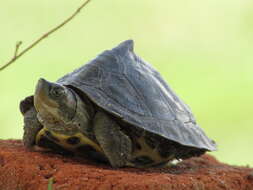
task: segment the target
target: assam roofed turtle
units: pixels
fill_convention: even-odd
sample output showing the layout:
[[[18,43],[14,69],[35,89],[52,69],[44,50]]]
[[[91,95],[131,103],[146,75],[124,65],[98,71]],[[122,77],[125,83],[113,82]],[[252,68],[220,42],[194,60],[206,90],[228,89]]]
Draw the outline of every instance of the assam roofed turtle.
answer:
[[[196,123],[193,115],[189,108],[172,90],[157,71],[151,65],[144,61],[133,52],[133,40],[126,40],[111,50],[105,51],[86,64],[59,79],[55,83],[40,79],[37,84],[35,94],[21,101],[20,108],[24,116],[24,133],[23,140],[26,147],[30,148],[36,145],[55,150],[64,150],[91,155],[96,159],[107,160],[114,167],[130,166],[135,167],[148,167],[166,163],[174,159],[182,159],[200,155],[208,151],[216,150],[216,144],[210,140]]]

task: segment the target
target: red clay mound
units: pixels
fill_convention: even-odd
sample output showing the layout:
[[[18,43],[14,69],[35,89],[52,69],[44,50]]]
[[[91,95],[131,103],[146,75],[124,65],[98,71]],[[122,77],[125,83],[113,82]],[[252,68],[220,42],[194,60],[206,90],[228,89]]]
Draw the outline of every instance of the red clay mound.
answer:
[[[49,179],[53,179],[53,189],[56,190],[253,190],[253,169],[244,167],[230,166],[219,162],[214,158],[208,155],[197,158],[188,159],[175,166],[169,168],[137,169],[132,168],[116,169],[103,165],[99,165],[79,157],[68,157],[51,153],[39,152],[30,152],[25,149],[20,140],[9,140],[5,141],[0,141],[0,190],[48,190]]]

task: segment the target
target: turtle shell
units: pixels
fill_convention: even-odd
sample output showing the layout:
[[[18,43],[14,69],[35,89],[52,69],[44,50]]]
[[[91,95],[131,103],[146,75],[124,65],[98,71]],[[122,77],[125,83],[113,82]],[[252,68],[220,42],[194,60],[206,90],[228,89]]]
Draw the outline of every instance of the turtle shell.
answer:
[[[209,150],[209,151],[216,150],[216,146],[214,142],[206,136],[202,129],[196,124],[194,116],[189,108],[173,91],[157,71],[148,63],[144,61],[133,52],[133,48],[134,44],[132,40],[128,40],[123,42],[111,50],[107,50],[86,64],[59,79],[57,82],[64,85],[72,86],[78,89],[87,96],[98,106],[117,117],[123,121],[132,125],[143,129],[150,132],[187,146]]]

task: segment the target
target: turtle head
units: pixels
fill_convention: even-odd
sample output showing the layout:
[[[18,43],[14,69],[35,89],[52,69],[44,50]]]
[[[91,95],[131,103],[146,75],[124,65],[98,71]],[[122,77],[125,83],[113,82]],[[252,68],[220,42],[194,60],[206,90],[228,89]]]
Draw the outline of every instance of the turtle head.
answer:
[[[34,104],[35,108],[38,113],[38,118],[42,124],[46,126],[58,125],[64,125],[70,122],[74,117],[76,112],[76,108],[77,102],[74,92],[68,88],[60,84],[50,82],[42,78],[38,81],[36,88],[34,96]]]
[[[37,112],[37,116],[38,120],[43,127],[36,135],[36,143],[38,146],[46,148],[59,149],[58,145],[64,149],[73,151],[76,147],[85,142],[91,143],[92,144],[86,136],[89,134],[88,130],[90,119],[88,106],[86,105],[75,90],[67,86],[62,85],[58,83],[50,82],[44,79],[39,79],[36,88],[34,96],[34,106]],[[52,140],[53,144],[47,144],[52,142]],[[48,139],[51,142],[47,142]]]

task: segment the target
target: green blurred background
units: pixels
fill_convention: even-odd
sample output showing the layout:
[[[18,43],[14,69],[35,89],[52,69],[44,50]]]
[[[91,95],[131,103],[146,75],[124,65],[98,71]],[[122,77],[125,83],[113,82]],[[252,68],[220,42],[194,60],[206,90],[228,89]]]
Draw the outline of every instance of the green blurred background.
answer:
[[[11,66],[0,73],[0,139],[22,138],[22,117],[19,111],[19,101],[33,92],[38,78],[43,77],[53,82],[64,74],[73,70],[94,57],[103,50],[112,48],[120,42],[130,38],[135,39],[135,51],[142,57],[153,65],[163,76],[177,93],[192,109],[198,122],[208,135],[218,143],[219,151],[212,153],[221,161],[232,164],[253,166],[252,138],[253,110],[253,79],[252,70],[253,52],[253,2],[249,0],[189,0],[167,1],[141,0],[92,0],[90,4],[69,24],[47,39]],[[20,40],[24,41],[21,49],[27,46],[34,40],[69,16],[82,2],[81,0],[62,1],[58,0],[45,0],[41,1],[27,0],[9,0],[1,2],[0,11],[0,64],[6,62],[13,54],[15,43]]]

